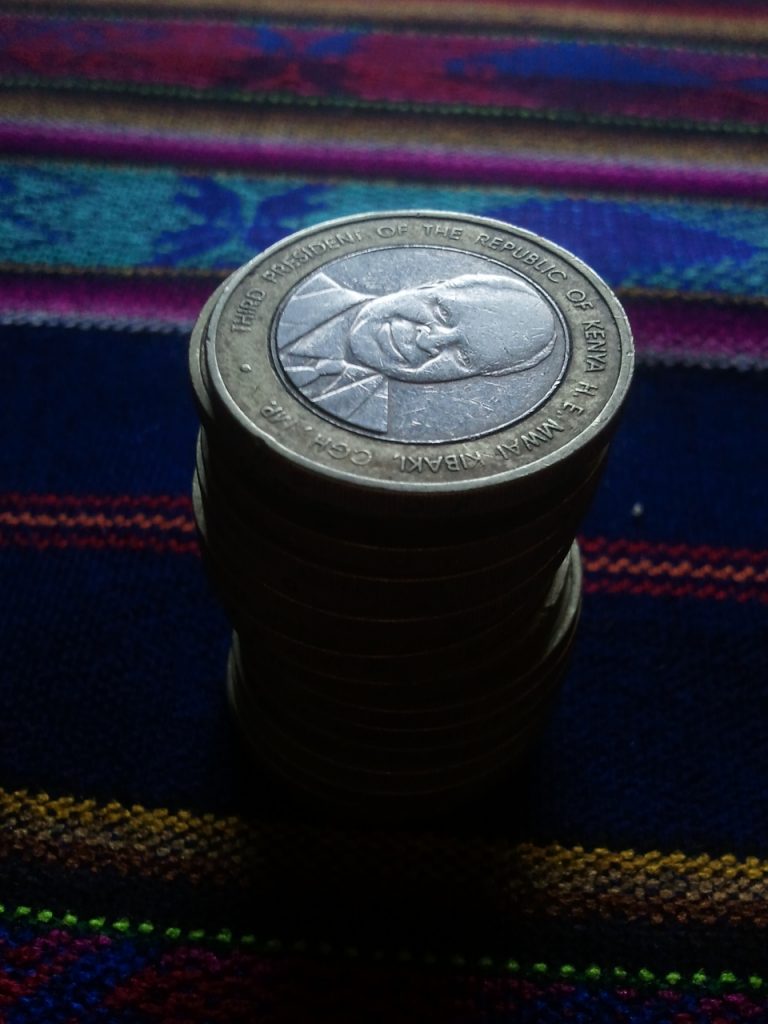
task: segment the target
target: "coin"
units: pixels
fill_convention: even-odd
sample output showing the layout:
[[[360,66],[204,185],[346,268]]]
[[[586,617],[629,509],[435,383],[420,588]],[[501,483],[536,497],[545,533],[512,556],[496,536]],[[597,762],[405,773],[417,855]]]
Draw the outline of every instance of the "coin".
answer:
[[[240,578],[243,591],[259,588],[261,580],[278,592],[319,608],[332,608],[336,613],[359,617],[366,616],[400,618],[407,616],[422,616],[424,607],[441,612],[466,611],[473,606],[485,606],[496,597],[506,598],[521,583],[548,569],[553,563],[560,564],[571,544],[571,537],[560,529],[553,535],[540,538],[534,546],[489,566],[479,566],[472,571],[447,575],[401,576],[373,575],[330,567],[296,554],[285,544],[278,544],[261,535],[255,535],[222,508],[214,509],[204,502],[202,481],[192,487],[197,519],[204,519],[208,545],[214,558],[232,575]],[[382,557],[379,573],[386,571],[386,560]]]
[[[550,585],[551,578],[544,568],[509,592],[486,603],[452,611],[436,612],[428,607],[423,615],[395,615],[390,608],[382,609],[382,617],[353,616],[305,603],[296,597],[284,594],[258,579],[247,590],[218,559],[201,533],[200,540],[205,565],[214,587],[239,633],[257,631],[261,623],[278,633],[292,633],[322,647],[371,655],[421,650],[445,645],[459,633],[468,636],[482,632],[495,623],[516,614],[526,620],[543,599]]]
[[[311,526],[300,519],[301,507],[274,509],[253,490],[247,497],[233,495],[231,488],[212,477],[203,437],[199,438],[197,454],[197,477],[207,518],[221,515],[226,521],[222,528],[227,537],[246,534],[251,542],[286,547],[314,565],[327,565],[340,572],[350,570],[362,575],[397,577],[441,577],[488,571],[499,573],[502,565],[541,545],[554,536],[571,538],[598,484],[605,453],[571,492],[548,496],[545,507],[524,508],[494,524],[485,517],[477,522],[432,524],[430,533],[421,537],[410,523],[402,525],[400,534],[383,530],[371,520],[350,522],[350,518],[326,517],[319,521],[315,509]]]
[[[580,561],[573,537],[598,484],[631,376],[635,357],[626,317],[609,288],[575,256],[530,232],[496,221],[456,213],[404,211],[353,216],[307,229],[278,243],[231,275],[210,298],[194,329],[190,345],[190,373],[201,425],[195,458],[193,508],[204,566],[235,630],[228,670],[229,699],[247,742],[290,785],[355,814],[372,804],[394,813],[447,805],[497,776],[522,756],[555,700],[574,644],[581,601]]]
[[[298,739],[304,739],[315,752],[327,751],[331,759],[352,757],[355,761],[377,753],[386,765],[399,764],[407,753],[434,760],[451,752],[474,750],[480,753],[505,740],[527,722],[534,719],[555,694],[571,650],[574,628],[566,636],[566,643],[552,656],[542,659],[519,677],[514,660],[497,667],[494,691],[463,703],[444,704],[438,700],[430,707],[387,709],[385,721],[368,714],[364,721],[336,713],[337,703],[330,714],[318,714],[318,705],[302,699],[300,693],[264,672],[265,666],[240,665],[250,693],[273,719]],[[467,691],[472,692],[472,680],[468,679]]]
[[[482,632],[494,623],[517,615],[526,620],[543,598],[549,585],[549,577],[542,573],[514,591],[483,605],[478,605],[456,611],[431,614],[428,608],[423,616],[383,617],[377,618],[345,615],[309,605],[260,583],[247,592],[219,562],[201,539],[204,562],[213,586],[239,633],[258,632],[262,624],[277,633],[291,633],[322,647],[361,654],[386,656],[394,651],[414,652],[446,645],[460,633],[467,637]]]
[[[439,652],[397,661],[391,671],[382,670],[377,674],[364,663],[359,676],[324,673],[321,667],[299,669],[282,658],[282,664],[268,669],[275,691],[287,693],[297,706],[303,706],[325,719],[344,719],[386,727],[394,721],[400,726],[411,727],[426,722],[454,721],[508,703],[511,691],[523,694],[535,683],[537,671],[556,660],[572,641],[579,615],[581,600],[581,575],[578,551],[574,548],[569,557],[567,583],[552,606],[543,610],[538,628],[523,631],[519,639],[513,629],[505,641],[477,650],[464,662],[441,657]],[[246,663],[254,665],[254,678],[262,674],[265,661],[269,663],[264,647],[247,635],[236,640],[237,653]]]
[[[500,222],[454,214],[399,212],[356,216],[300,232],[256,257],[227,281],[210,316],[203,353],[213,406],[263,455],[275,456],[285,474],[334,500],[357,505],[384,492],[417,514],[433,515],[440,498],[454,499],[451,504],[489,507],[563,472],[563,464],[604,443],[626,394],[633,362],[631,337],[623,310],[606,285],[578,259],[546,240]]]
[[[311,805],[322,804],[325,815],[335,810],[346,821],[349,817],[381,823],[382,818],[405,822],[415,817],[419,819],[441,813],[485,788],[507,773],[526,752],[531,743],[531,736],[524,737],[516,751],[509,754],[504,763],[462,774],[461,778],[429,785],[423,784],[406,789],[367,786],[360,790],[338,785],[313,771],[308,771],[290,760],[280,745],[270,746],[257,731],[249,728],[242,706],[239,682],[230,660],[227,685],[229,703],[244,742],[256,760],[272,774],[276,781],[287,786],[293,796],[304,796]]]
[[[338,760],[338,749],[333,752],[308,746],[291,731],[281,727],[242,684],[242,674],[235,675],[235,698],[238,714],[247,734],[259,744],[266,759],[281,761],[321,783],[352,793],[391,793],[410,794],[464,784],[466,778],[492,771],[514,759],[526,747],[535,731],[536,720],[527,720],[508,733],[501,742],[457,760],[449,756],[445,761],[438,760],[433,751],[422,754],[416,751],[412,760],[403,756],[402,752],[389,751],[384,759],[362,764],[354,759]]]
[[[285,675],[297,686],[308,673],[312,680],[319,676],[331,680],[331,686],[322,687],[322,696],[327,699],[331,691],[354,691],[361,686],[371,687],[381,683],[400,683],[414,679],[425,682],[459,673],[480,663],[497,651],[505,651],[511,656],[542,645],[541,637],[549,637],[566,594],[565,577],[571,570],[573,551],[558,572],[543,603],[526,616],[515,609],[482,631],[452,638],[447,644],[429,646],[423,641],[415,652],[389,648],[382,652],[367,651],[358,654],[345,644],[342,650],[312,645],[295,635],[280,634],[266,628],[263,623],[257,624],[241,640],[262,652],[269,651],[277,655],[287,671]],[[580,579],[573,587],[580,588]],[[303,699],[309,699],[306,690]]]

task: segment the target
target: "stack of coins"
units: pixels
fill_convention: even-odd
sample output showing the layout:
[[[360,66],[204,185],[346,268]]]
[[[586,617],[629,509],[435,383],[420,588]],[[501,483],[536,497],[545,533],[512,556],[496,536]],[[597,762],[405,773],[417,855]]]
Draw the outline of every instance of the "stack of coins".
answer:
[[[581,567],[574,535],[599,481],[609,441],[633,371],[633,348],[624,312],[606,285],[578,259],[542,238],[500,222],[450,213],[401,212],[355,216],[323,224],[285,239],[235,272],[208,301],[193,332],[189,363],[201,421],[192,500],[206,570],[235,628],[228,668],[229,700],[246,740],[258,758],[292,787],[340,809],[365,815],[407,816],[449,807],[510,768],[531,743],[557,694],[573,644],[581,601]]]

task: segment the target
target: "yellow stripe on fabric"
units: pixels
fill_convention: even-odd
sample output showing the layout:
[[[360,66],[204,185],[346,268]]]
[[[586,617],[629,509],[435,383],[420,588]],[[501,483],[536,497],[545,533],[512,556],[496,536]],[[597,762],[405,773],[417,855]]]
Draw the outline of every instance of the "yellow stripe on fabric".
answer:
[[[79,0],[79,9],[108,12],[110,16],[151,11],[153,15],[164,12],[196,13],[256,17],[271,16],[311,18],[378,20],[387,23],[427,22],[447,25],[468,24],[474,26],[512,28],[531,30],[549,28],[559,31],[609,32],[648,37],[681,37],[753,44],[768,40],[768,16],[717,17],[703,13],[656,10],[613,11],[600,7],[572,7],[555,3],[469,3],[464,0],[412,0],[393,3],[389,0],[261,0],[256,10],[252,0],[124,0],[123,4],[110,0]],[[71,10],[70,0],[26,0],[25,10]]]
[[[243,829],[243,823],[236,817],[218,818],[211,814],[195,815],[185,809],[174,812],[164,808],[147,809],[140,805],[127,806],[117,802],[99,803],[92,799],[80,800],[68,796],[53,798],[44,793],[31,794],[24,790],[12,792],[0,790],[0,817],[15,819],[26,823],[51,825],[64,824],[71,825],[79,831],[85,830],[94,833],[101,829],[108,829],[112,838],[117,838],[122,829],[128,835],[149,830],[154,833],[170,836],[174,834],[194,833],[202,837],[209,837],[213,834],[235,834]]]
[[[651,923],[746,924],[761,928],[768,926],[768,859],[676,852],[595,849],[435,836],[428,834],[360,831],[295,823],[250,822],[235,816],[226,817],[135,805],[0,790],[0,856],[57,866],[65,870],[112,870],[137,877],[246,888],[306,878],[307,864],[312,864],[312,877],[341,890],[354,885],[353,876],[366,879],[368,885],[386,863],[388,881],[410,886],[420,879],[428,886],[459,886],[463,899],[487,900],[491,892],[496,910],[535,915],[544,914],[573,919],[596,915],[604,919],[645,920]]]
[[[710,165],[720,170],[765,169],[764,142],[738,136],[725,140],[704,135],[650,135],[563,124],[559,125],[512,121],[480,121],[470,118],[412,119],[396,114],[349,111],[340,119],[337,111],[256,109],[229,105],[150,102],[137,99],[70,94],[53,90],[5,92],[0,95],[0,120],[46,122],[54,125],[104,127],[114,130],[143,131],[233,140],[310,142],[371,146],[441,146],[449,151],[556,158],[606,159],[668,161],[693,167]]]

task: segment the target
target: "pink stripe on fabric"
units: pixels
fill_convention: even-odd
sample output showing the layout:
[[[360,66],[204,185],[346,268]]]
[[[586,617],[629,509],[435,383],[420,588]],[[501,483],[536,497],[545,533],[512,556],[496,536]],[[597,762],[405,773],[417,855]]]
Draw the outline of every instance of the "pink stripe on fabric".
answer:
[[[640,355],[687,359],[700,363],[724,361],[733,365],[768,365],[768,305],[741,305],[712,302],[649,299],[624,296],[622,300],[630,321]]]
[[[216,285],[209,277],[198,281],[170,279],[143,279],[135,277],[118,281],[102,281],[92,278],[73,277],[49,278],[38,276],[7,275],[0,277],[0,317],[24,313],[31,321],[38,315],[41,319],[79,322],[154,323],[184,330],[193,323]]]
[[[758,201],[768,199],[768,175],[765,171],[694,167],[684,165],[552,159],[523,154],[465,153],[423,148],[408,150],[380,147],[314,145],[101,131],[72,127],[0,123],[0,149],[11,154],[193,165],[224,170],[258,170],[277,173],[331,174],[376,178],[395,177],[408,180],[421,179],[469,183],[600,190],[702,197],[725,197]]]
[[[217,282],[213,276],[196,279],[130,276],[123,279],[103,279],[77,276],[55,277],[0,274],[0,320],[17,319],[33,322],[59,321],[82,325],[98,323],[120,327],[154,328],[185,331],[191,327]],[[768,305],[724,303],[673,298],[650,298],[625,295],[622,299],[634,332],[639,356],[644,358],[753,367],[768,365]]]

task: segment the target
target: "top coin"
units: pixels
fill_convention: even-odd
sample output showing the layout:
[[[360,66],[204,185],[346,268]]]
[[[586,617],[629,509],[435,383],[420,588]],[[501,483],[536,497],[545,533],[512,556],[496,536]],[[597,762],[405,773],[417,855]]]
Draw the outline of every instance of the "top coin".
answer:
[[[203,354],[211,398],[221,414],[242,432],[298,468],[342,484],[405,492],[452,492],[510,483],[540,473],[548,474],[605,441],[628,389],[634,361],[631,334],[621,305],[605,283],[578,258],[543,238],[501,222],[447,212],[405,211],[354,216],[325,223],[288,237],[245,265],[226,281],[206,325]]]

